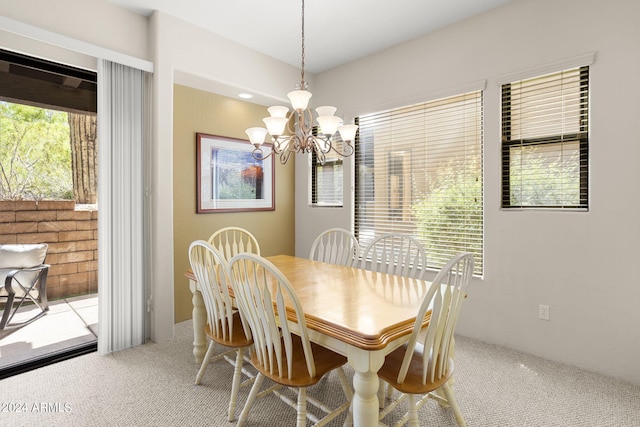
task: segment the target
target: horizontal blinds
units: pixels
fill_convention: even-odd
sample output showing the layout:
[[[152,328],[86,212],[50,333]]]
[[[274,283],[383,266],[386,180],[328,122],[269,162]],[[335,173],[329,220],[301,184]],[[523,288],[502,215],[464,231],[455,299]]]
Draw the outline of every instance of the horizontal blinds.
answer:
[[[333,149],[325,155],[325,160],[324,164],[320,164],[317,160],[315,153],[312,153],[311,160],[310,176],[311,188],[310,194],[311,196],[310,204],[313,206],[338,207],[343,206],[343,163],[342,156],[338,155]],[[338,133],[332,139],[332,145],[337,151],[342,152],[343,148],[343,143]]]
[[[427,252],[427,267],[440,268],[454,255],[461,252],[471,252],[475,258],[476,275],[481,275],[483,270],[483,196],[482,173],[482,91],[464,94],[359,117],[359,135],[356,147],[356,159],[355,230],[361,245],[365,246],[376,236],[385,233],[401,233],[413,236],[422,242]]]
[[[502,85],[502,207],[588,208],[588,67],[580,67]]]

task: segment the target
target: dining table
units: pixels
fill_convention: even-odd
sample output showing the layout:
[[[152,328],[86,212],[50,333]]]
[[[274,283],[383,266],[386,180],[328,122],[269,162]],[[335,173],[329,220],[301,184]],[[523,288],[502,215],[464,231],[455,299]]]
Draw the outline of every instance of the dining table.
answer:
[[[379,382],[376,372],[381,368],[386,355],[406,343],[415,323],[418,308],[431,284],[427,281],[351,267],[324,263],[304,258],[286,255],[265,257],[280,270],[292,285],[302,305],[311,341],[347,357],[349,365],[354,369],[353,384],[354,391],[353,404],[353,419],[355,427],[367,427],[378,425],[379,402],[378,398]],[[207,340],[204,331],[206,323],[206,312],[195,276],[190,272],[186,272],[192,294],[194,339],[193,352],[196,362],[200,363],[207,348]],[[429,315],[423,320],[424,326],[428,325]]]

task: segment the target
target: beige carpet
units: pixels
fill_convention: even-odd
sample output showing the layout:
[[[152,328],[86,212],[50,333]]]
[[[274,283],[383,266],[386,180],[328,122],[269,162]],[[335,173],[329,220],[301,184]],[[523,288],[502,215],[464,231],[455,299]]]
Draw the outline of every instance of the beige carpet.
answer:
[[[210,366],[200,386],[192,385],[197,368],[192,355],[192,330],[190,321],[177,324],[175,339],[170,342],[151,343],[104,357],[94,354],[86,355],[0,381],[0,425],[7,426],[234,426],[225,420],[232,367],[223,361]],[[458,337],[456,355],[456,392],[461,409],[469,426],[536,426],[625,427],[640,426],[640,387],[567,366],[464,338]],[[274,427],[295,425],[294,411],[271,395],[254,406],[248,424],[252,426]],[[421,410],[421,426],[456,426],[453,416],[434,402],[430,402]],[[325,400],[338,402],[342,397],[336,376],[332,375],[313,390],[314,394]],[[239,399],[242,406],[249,390],[243,388]],[[335,421],[332,426],[340,426],[342,421]]]

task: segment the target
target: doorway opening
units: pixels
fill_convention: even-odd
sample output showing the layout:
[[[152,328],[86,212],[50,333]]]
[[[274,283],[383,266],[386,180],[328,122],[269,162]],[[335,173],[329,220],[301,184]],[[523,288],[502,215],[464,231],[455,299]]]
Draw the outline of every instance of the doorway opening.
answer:
[[[20,325],[21,318],[30,319],[29,312],[37,307],[24,305],[14,316],[16,326],[8,326],[0,331],[0,379],[5,377],[96,350],[98,325],[97,299],[98,219],[97,192],[97,76],[95,72],[60,64],[10,51],[0,50],[0,245],[20,245],[46,242],[48,249],[44,263],[49,265],[46,291],[49,307],[47,314],[33,321]],[[5,306],[0,287],[0,312],[11,308]]]

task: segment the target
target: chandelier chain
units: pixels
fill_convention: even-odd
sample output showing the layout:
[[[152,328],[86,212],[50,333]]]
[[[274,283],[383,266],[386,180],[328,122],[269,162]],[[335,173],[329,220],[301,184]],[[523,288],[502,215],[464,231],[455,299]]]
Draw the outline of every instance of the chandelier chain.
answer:
[[[305,52],[305,18],[304,14],[305,4],[304,0],[302,0],[302,10],[301,17],[302,15],[301,34],[301,79],[300,90],[306,90],[306,85],[304,77]]]

